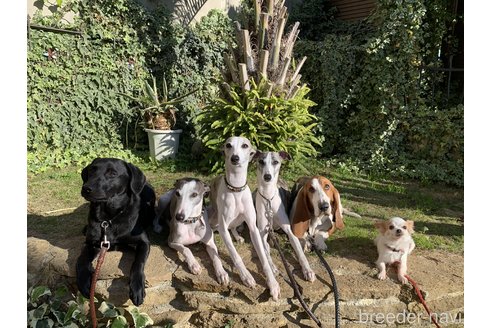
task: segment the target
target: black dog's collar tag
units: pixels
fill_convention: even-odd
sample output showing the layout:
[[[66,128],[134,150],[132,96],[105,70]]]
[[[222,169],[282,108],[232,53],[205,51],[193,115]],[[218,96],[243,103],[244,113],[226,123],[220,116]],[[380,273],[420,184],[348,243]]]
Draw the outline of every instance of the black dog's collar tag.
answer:
[[[105,247],[105,248],[109,249],[110,247],[110,243],[107,239],[106,229],[108,228],[111,223],[111,221],[103,221],[101,224],[102,229],[103,227],[103,240],[101,243],[101,248]]]

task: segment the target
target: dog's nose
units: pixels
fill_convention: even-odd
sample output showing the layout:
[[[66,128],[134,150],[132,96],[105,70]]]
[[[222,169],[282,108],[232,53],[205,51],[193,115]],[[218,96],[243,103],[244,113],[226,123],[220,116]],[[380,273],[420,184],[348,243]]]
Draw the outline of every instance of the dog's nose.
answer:
[[[402,230],[401,229],[397,229],[396,232],[397,234],[401,234]]]
[[[323,212],[326,212],[329,208],[329,204],[326,202],[324,202],[319,205],[319,209]]]
[[[177,219],[175,220],[182,221],[185,219],[185,215],[182,213],[177,213],[175,217]]]
[[[272,177],[271,174],[265,174],[264,176],[264,180],[267,182],[271,181]]]
[[[231,158],[231,162],[234,163],[238,163],[239,161],[239,156],[237,155],[232,155]]]
[[[88,194],[89,194],[93,191],[92,190],[91,188],[87,186],[83,186],[82,188],[82,192]]]

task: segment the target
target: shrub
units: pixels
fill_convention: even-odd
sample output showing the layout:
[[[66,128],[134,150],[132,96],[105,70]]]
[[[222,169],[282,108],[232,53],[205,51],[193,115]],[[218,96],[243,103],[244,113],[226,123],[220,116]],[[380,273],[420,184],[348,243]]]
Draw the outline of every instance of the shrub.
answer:
[[[446,34],[446,25],[452,17],[446,10],[446,2],[441,0],[404,0],[397,1],[379,0],[377,10],[369,19],[356,23],[331,21],[333,28],[318,41],[306,40],[299,42],[296,50],[301,54],[310,54],[304,71],[308,83],[313,90],[312,99],[319,104],[314,110],[320,122],[320,134],[326,138],[321,151],[324,156],[334,157],[368,171],[387,172],[428,181],[439,181],[459,185],[463,184],[463,116],[462,104],[449,102],[447,106],[435,106],[442,103],[442,93],[432,92],[430,71],[421,71],[421,65],[441,66],[436,54]],[[321,14],[320,19],[324,20],[325,14]],[[314,3],[318,0],[306,0]]]
[[[208,149],[207,162],[205,166],[211,167],[213,172],[222,168],[223,162],[220,158],[220,151],[225,140],[230,136],[239,135],[246,137],[258,148],[265,151],[277,151],[282,150],[286,151],[294,158],[300,159],[308,155],[313,156],[317,153],[312,144],[321,145],[311,131],[315,125],[316,117],[309,113],[309,108],[316,104],[305,97],[310,90],[305,86],[298,91],[295,97],[288,99],[274,95],[270,97],[262,96],[268,88],[268,83],[264,80],[257,85],[252,78],[251,82],[251,90],[242,91],[241,87],[235,85],[231,88],[228,98],[218,97],[208,105],[197,117],[197,124],[200,128],[199,132],[203,137],[202,141]]]
[[[28,327],[32,328],[45,327],[49,328],[54,327],[63,327],[67,328],[80,327],[87,327],[90,323],[88,310],[90,302],[79,293],[75,296],[68,291],[67,287],[63,286],[58,288],[53,292],[47,286],[35,286],[28,289],[27,311]],[[96,298],[94,303],[100,303],[96,312],[99,312],[98,326],[111,327],[127,327],[142,328],[153,324],[153,321],[146,313],[140,312],[138,308],[134,306],[122,307],[117,307],[105,301],[98,302]],[[127,321],[127,317],[132,319]]]
[[[135,105],[125,94],[140,95],[142,82],[149,79],[149,70],[160,76],[165,73],[169,80],[169,96],[173,98],[195,89],[201,89],[177,108],[179,112],[177,126],[194,134],[193,128],[190,124],[196,113],[217,92],[214,82],[220,74],[222,52],[225,48],[232,32],[229,19],[218,11],[212,11],[194,27],[184,28],[172,23],[169,13],[162,6],[150,13],[136,2],[123,0],[109,1],[98,0],[65,2],[54,15],[44,17],[38,14],[32,19],[32,23],[48,26],[81,30],[82,37],[34,30],[30,30],[28,42],[28,101],[27,105],[28,127],[28,167],[30,171],[39,171],[54,166],[59,167],[74,163],[85,164],[97,156],[114,156],[134,161],[138,160],[127,148],[147,147],[146,136],[137,124],[140,119],[137,111],[129,110]],[[75,22],[68,24],[62,17],[66,11],[75,11]],[[140,145],[141,140],[145,146]]]
[[[124,158],[132,158],[131,154],[123,149],[128,138],[128,128],[132,123],[132,119],[136,113],[130,111],[129,100],[120,94],[126,94],[139,87],[142,80],[149,76],[145,66],[145,57],[146,49],[140,41],[137,31],[126,23],[127,16],[145,17],[145,14],[141,8],[121,0],[109,2],[101,1],[67,3],[63,9],[51,16],[43,17],[37,14],[33,19],[33,23],[49,26],[77,29],[81,29],[83,33],[82,37],[34,30],[30,30],[28,49],[28,101],[27,106],[28,128],[28,165],[30,170],[38,171],[50,166],[62,166],[75,162],[87,162],[97,156],[116,156]],[[70,11],[78,13],[73,24],[65,24],[62,19],[64,11]]]
[[[224,57],[225,67],[221,81],[220,97],[211,101],[197,117],[197,128],[199,136],[205,147],[205,160],[214,171],[220,169],[222,161],[218,160],[222,145],[229,136],[240,135],[248,138],[254,146],[262,150],[288,151],[296,162],[306,156],[313,156],[317,154],[314,144],[320,145],[320,141],[314,136],[317,118],[308,111],[315,104],[306,97],[310,89],[301,82],[300,70],[305,59],[298,62],[295,58],[293,50],[299,26],[295,25],[289,31],[284,28],[288,16],[286,7],[279,3],[269,11],[266,1],[243,1],[241,17],[244,28],[238,23],[236,31],[236,46],[231,44]]]

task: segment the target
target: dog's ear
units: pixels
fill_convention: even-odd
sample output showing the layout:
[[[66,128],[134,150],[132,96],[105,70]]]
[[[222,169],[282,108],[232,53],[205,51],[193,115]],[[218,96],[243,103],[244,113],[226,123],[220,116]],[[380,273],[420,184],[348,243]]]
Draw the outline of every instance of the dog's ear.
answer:
[[[81,173],[81,177],[84,183],[87,182],[88,178],[88,170],[91,165],[90,163],[89,165],[88,165],[83,169]]]
[[[314,210],[309,199],[309,196],[304,187],[301,191],[300,189],[297,200],[295,211],[292,219],[291,226],[292,231],[295,236],[299,238],[303,238],[305,233],[309,230],[309,226],[311,214]]]
[[[414,221],[410,220],[407,220],[406,223],[407,231],[411,234],[415,233],[414,232]]]
[[[81,173],[81,177],[84,183],[88,180],[88,171],[91,165],[93,164],[101,158],[95,158],[94,160],[83,169]]]
[[[335,229],[336,228],[341,230],[344,229],[343,212],[343,208],[341,202],[340,195],[337,189],[333,186],[333,190],[334,198],[335,198],[334,205],[332,208],[332,212],[335,222],[335,223],[329,231],[330,236],[334,231]]]
[[[385,221],[384,221],[379,220],[375,222],[374,225],[380,232],[384,234],[385,233],[387,229],[387,225]]]
[[[291,160],[291,157],[287,152],[283,151],[279,151],[278,153],[280,157],[284,160]]]
[[[251,147],[249,157],[249,162],[250,162],[254,159],[256,155],[259,151],[254,148],[253,148],[252,144]]]
[[[146,178],[142,171],[137,167],[134,165],[130,163],[126,163],[129,172],[130,178],[130,187],[133,193],[138,195],[142,191],[144,186],[146,182]]]
[[[255,160],[259,158],[263,153],[259,150],[255,150],[257,151],[255,152],[252,159]]]

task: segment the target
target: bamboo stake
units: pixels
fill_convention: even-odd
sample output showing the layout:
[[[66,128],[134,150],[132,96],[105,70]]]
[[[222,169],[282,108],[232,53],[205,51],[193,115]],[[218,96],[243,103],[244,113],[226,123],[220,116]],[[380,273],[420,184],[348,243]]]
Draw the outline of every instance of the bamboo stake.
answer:
[[[269,14],[265,13],[261,13],[260,22],[260,27],[258,41],[258,49],[264,49],[265,44],[267,43],[268,31],[268,24]]]
[[[278,84],[282,89],[285,82],[286,77],[289,66],[290,66],[291,58],[286,58],[286,59],[282,68],[281,74],[277,82],[277,86]]]
[[[255,20],[255,28],[257,31],[259,26],[260,20],[261,6],[260,1],[262,0],[253,0],[254,2]]]
[[[275,0],[267,0],[267,4],[268,12],[269,15],[273,16],[274,12],[274,8]]]
[[[298,84],[299,83],[302,76],[301,74],[298,74],[294,81],[292,83],[287,94],[288,95],[292,94],[294,89]]]
[[[299,22],[296,22],[293,27],[286,42],[284,57],[291,57],[292,52],[295,42],[295,41],[297,38],[298,32]]]
[[[277,30],[275,36],[273,51],[271,55],[270,62],[270,69],[272,70],[276,70],[278,66],[279,57],[282,37],[286,21],[286,19],[281,19]]]
[[[264,76],[265,79],[268,79],[267,71],[268,65],[269,50],[262,50],[264,49],[260,50],[260,61],[259,66],[260,72],[260,76]]]
[[[294,81],[294,80],[299,73],[303,65],[307,58],[308,57],[304,56],[301,61],[297,66],[295,71],[291,78],[290,82]]]
[[[245,29],[244,29],[242,30],[241,31],[241,42],[243,46],[243,59],[247,66],[248,71],[252,72],[255,71],[254,62],[252,55],[252,51],[251,48],[249,31]]]
[[[247,70],[247,65],[243,63],[240,63],[238,64],[239,68],[239,74],[241,85],[243,90],[250,90],[250,86],[249,81]]]

